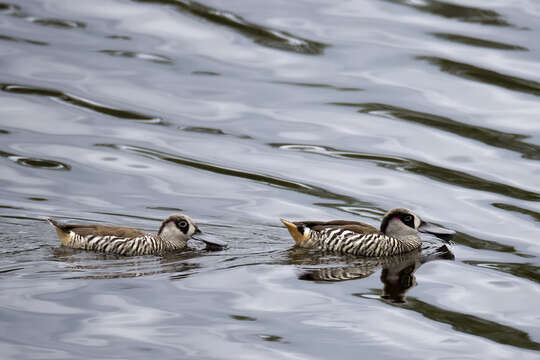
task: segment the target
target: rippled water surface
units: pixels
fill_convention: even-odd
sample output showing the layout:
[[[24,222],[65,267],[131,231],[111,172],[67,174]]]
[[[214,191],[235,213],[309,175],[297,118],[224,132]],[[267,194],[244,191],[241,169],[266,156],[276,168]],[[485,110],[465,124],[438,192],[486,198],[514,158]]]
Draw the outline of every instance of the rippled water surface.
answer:
[[[540,3],[535,0],[420,0],[310,1],[56,0],[0,0],[0,349],[3,359],[180,359],[396,359],[536,359],[540,356]],[[387,209],[400,206],[411,208],[424,219],[457,231],[454,244],[446,245],[436,238],[427,238],[422,252],[389,259],[362,259],[297,249],[278,219],[354,219],[377,225]],[[203,231],[229,243],[225,251],[207,251],[194,242],[190,250],[165,256],[122,257],[62,248],[55,233],[43,218],[124,225],[155,232],[166,215],[181,210],[197,220]]]

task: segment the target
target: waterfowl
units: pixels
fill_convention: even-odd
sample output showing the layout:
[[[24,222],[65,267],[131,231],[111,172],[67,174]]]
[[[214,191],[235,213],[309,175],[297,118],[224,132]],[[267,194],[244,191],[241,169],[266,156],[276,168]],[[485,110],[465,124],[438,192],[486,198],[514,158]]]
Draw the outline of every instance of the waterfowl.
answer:
[[[181,250],[187,247],[187,241],[191,238],[202,241],[213,247],[224,247],[225,243],[198,238],[192,236],[201,232],[194,221],[189,217],[180,213],[176,213],[169,216],[163,221],[156,235],[139,230],[127,227],[105,226],[93,224],[61,224],[50,218],[46,220],[54,226],[62,245],[72,248],[82,249],[129,256],[140,255],[160,254],[172,251]]]
[[[292,222],[281,219],[298,246],[305,248],[314,248],[359,256],[374,257],[392,256],[407,253],[421,247],[421,240],[417,232],[425,232],[447,238],[452,236],[455,232],[423,221],[411,210],[404,208],[394,208],[387,212],[381,222],[380,231],[367,223],[341,220],[337,220],[325,222],[313,221]]]

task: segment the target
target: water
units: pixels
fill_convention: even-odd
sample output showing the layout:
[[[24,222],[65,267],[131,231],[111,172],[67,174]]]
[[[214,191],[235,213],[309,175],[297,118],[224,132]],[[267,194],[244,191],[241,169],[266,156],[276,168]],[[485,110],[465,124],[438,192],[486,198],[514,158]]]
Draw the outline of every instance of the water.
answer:
[[[401,0],[261,2],[247,1],[110,1],[10,0],[0,3],[0,347],[3,359],[130,358],[254,359],[401,358],[421,359],[538,358],[540,347],[539,224],[540,216],[540,75],[540,4],[534,0],[509,1]],[[380,262],[296,249],[279,219],[355,219],[377,225],[387,208],[408,206],[425,219],[458,231],[453,246],[428,237],[423,252]],[[190,251],[176,254],[127,258],[62,248],[44,217],[130,226],[154,232],[166,215],[181,210],[196,219],[203,231],[230,243],[226,251],[207,252],[194,242]]]

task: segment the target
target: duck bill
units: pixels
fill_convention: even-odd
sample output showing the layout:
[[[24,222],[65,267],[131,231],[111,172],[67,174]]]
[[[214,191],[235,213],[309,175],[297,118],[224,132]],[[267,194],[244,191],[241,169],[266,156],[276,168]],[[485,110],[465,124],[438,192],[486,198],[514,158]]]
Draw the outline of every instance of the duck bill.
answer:
[[[192,236],[191,239],[195,240],[200,241],[206,244],[206,248],[209,250],[221,250],[227,248],[227,243],[224,242],[218,239],[213,236],[212,237],[207,234],[203,235],[201,234],[200,230],[196,232],[197,236]]]
[[[418,231],[425,233],[429,233],[434,235],[438,237],[443,240],[450,241],[456,233],[455,231],[443,228],[430,223],[424,222],[423,221],[418,229]]]
[[[287,228],[287,229],[297,245],[302,246],[302,245],[308,238],[307,236],[303,234],[298,230],[298,226],[294,223],[288,221],[284,219],[280,219],[280,220]]]

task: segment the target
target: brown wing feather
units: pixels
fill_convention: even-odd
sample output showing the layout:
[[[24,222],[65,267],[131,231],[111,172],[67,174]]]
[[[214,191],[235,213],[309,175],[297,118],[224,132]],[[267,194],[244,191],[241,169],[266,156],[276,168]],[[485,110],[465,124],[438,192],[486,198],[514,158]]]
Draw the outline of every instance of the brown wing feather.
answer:
[[[85,237],[89,235],[102,236],[115,236],[125,238],[133,238],[142,236],[147,235],[147,233],[139,230],[126,227],[104,226],[100,225],[88,224],[61,224],[56,221],[52,219],[48,219],[49,222],[62,231],[66,233],[72,231],[81,236]]]
[[[338,228],[351,231],[358,233],[365,234],[382,234],[378,229],[366,223],[353,221],[341,220],[331,220],[333,221],[324,222],[314,221],[296,222],[294,223],[298,226],[302,225],[316,231],[321,231],[327,228]]]
[[[123,238],[133,238],[142,236],[147,235],[147,233],[139,230],[125,227],[104,226],[98,225],[92,225],[90,226],[82,226],[72,227],[70,230],[84,237],[89,235],[100,236],[115,236]]]

